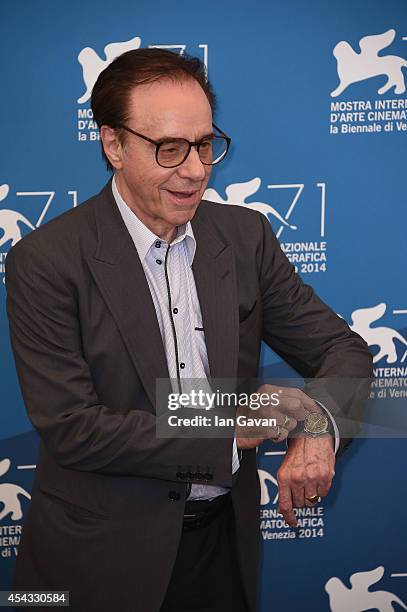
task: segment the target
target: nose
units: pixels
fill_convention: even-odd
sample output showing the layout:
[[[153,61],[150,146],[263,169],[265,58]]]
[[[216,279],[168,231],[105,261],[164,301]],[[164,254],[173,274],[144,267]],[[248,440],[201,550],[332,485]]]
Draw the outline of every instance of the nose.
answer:
[[[192,146],[189,154],[185,161],[178,167],[178,173],[180,177],[185,178],[189,178],[195,181],[201,181],[205,178],[206,174],[206,168],[209,168],[202,163],[199,157],[197,149],[195,146]]]

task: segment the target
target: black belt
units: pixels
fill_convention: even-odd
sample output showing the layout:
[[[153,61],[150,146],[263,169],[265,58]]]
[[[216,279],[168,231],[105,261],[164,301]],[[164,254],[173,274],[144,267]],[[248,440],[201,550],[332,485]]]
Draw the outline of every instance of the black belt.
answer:
[[[231,502],[231,494],[229,493],[218,496],[212,500],[205,500],[187,501],[185,506],[183,524],[183,530],[187,531],[209,525]]]

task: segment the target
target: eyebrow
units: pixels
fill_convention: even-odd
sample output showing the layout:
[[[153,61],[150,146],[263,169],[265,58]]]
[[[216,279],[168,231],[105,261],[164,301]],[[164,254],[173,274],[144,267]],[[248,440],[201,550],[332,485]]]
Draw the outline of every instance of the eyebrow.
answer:
[[[157,139],[156,138],[156,142],[163,142],[181,140],[189,140],[186,138],[182,137],[168,136],[167,136]],[[195,142],[199,142],[207,138],[215,137],[216,136],[214,132],[213,131],[211,132],[206,134],[198,138],[197,138]]]

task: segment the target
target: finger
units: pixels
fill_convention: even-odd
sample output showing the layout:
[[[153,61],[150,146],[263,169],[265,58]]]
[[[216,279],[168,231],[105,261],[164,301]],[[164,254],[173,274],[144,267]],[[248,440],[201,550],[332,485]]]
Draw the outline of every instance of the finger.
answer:
[[[279,494],[278,511],[283,517],[287,524],[293,527],[297,527],[297,521],[296,516],[293,509],[293,504],[291,494],[291,489],[280,481],[279,482]]]
[[[277,413],[275,417],[278,425],[283,428],[287,430],[289,432],[293,430],[297,427],[297,420],[294,418],[286,414],[281,413]]]
[[[322,498],[327,496],[329,494],[331,487],[332,483],[331,479],[328,483],[324,482],[325,483],[318,483],[317,488],[318,495]]]
[[[294,487],[292,490],[292,495],[293,503],[294,507],[299,508],[300,508],[304,507],[305,503],[305,493],[304,488]]]
[[[299,398],[295,397],[287,397],[281,397],[278,408],[279,412],[286,414],[290,417],[294,418],[298,421],[302,421],[308,416],[309,412],[304,406],[302,402]]]
[[[305,505],[308,507],[312,507],[316,505],[321,501],[321,497],[318,493],[314,493],[310,494],[306,493],[305,496]]]
[[[325,497],[328,495],[331,488],[332,482],[332,478],[328,479],[330,480],[324,480],[318,483],[317,487],[318,495],[321,497]]]
[[[264,440],[264,438],[239,438],[241,437],[237,438],[237,447],[240,449],[248,449],[257,448]]]
[[[291,489],[292,493],[292,495],[293,505],[298,508],[304,507],[305,503],[305,490],[303,486],[299,485],[292,485]]]
[[[306,394],[300,389],[287,387],[287,388],[281,388],[282,394],[280,395],[298,399],[299,399],[305,408],[308,412],[315,410],[318,406],[315,401]]]
[[[305,506],[311,507],[316,503],[309,500],[315,497],[318,498],[319,496],[318,490],[320,485],[324,485],[325,483],[322,476],[322,472],[319,464],[315,462],[307,465],[305,471],[305,481],[304,485],[305,493]]]
[[[315,490],[320,497],[326,497],[328,494],[332,485],[334,474],[333,468],[330,464],[330,462],[321,462],[313,469],[311,465],[306,469],[310,477],[308,483],[309,481],[309,490]]]
[[[307,411],[310,412],[317,410],[319,411],[320,409],[317,403],[300,389],[291,387],[282,387],[274,385],[265,384],[260,387],[258,391],[262,390],[263,391],[270,394],[274,393],[278,393],[280,397],[280,401],[287,398],[298,399]]]
[[[288,436],[288,429],[285,428],[279,425],[275,426],[277,427],[271,427],[269,430],[269,439],[276,443],[279,443],[285,440]]]
[[[307,507],[311,507],[317,504],[322,496],[320,490],[319,484],[311,485],[308,483],[306,487],[305,488],[305,504]]]

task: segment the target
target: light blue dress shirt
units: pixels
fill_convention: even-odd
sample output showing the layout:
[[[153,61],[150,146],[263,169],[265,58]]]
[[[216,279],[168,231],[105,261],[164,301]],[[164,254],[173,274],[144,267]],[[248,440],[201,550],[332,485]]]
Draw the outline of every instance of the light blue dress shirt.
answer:
[[[182,379],[207,379],[210,374],[201,313],[192,267],[196,246],[196,242],[190,222],[177,228],[177,235],[170,245],[147,228],[124,201],[119,193],[113,176],[112,191],[122,217],[137,250],[149,287],[153,301],[164,347],[170,377],[173,382]],[[228,492],[227,488],[211,485],[193,484],[188,499],[210,499]],[[233,445],[231,473],[236,473],[239,467],[239,461],[236,438]]]

